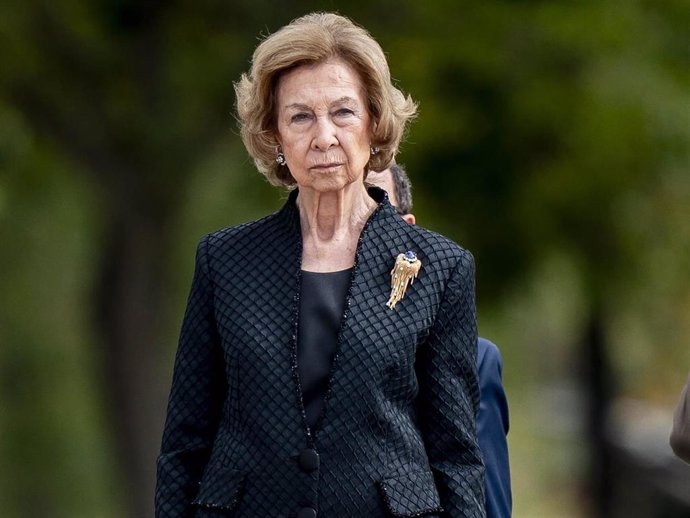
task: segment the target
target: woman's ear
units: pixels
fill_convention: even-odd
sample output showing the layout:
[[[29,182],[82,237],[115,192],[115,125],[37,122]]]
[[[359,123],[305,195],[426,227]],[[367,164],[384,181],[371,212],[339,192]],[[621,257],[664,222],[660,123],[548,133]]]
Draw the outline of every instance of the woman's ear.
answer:
[[[415,214],[407,213],[409,214],[402,215],[402,217],[407,223],[412,225],[416,224],[416,217],[413,215]]]
[[[372,118],[370,125],[370,140],[372,143],[379,140],[376,138],[376,134],[378,127],[378,121],[377,121]]]
[[[282,146],[282,141],[279,132],[276,130],[275,130],[272,135],[272,139],[276,142],[276,146]]]

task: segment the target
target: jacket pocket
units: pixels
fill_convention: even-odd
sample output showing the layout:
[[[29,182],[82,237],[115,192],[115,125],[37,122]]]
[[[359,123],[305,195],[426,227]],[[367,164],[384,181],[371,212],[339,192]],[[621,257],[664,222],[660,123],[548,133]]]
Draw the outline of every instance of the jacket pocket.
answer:
[[[381,492],[386,506],[391,515],[397,518],[413,518],[443,512],[439,496],[432,473],[428,471],[421,471],[399,476],[386,478],[379,482],[379,488]]]
[[[196,497],[192,503],[194,505],[206,508],[227,511],[233,510],[241,498],[244,489],[245,479],[245,474],[236,470],[219,466],[214,466],[206,471],[201,481],[199,490]]]

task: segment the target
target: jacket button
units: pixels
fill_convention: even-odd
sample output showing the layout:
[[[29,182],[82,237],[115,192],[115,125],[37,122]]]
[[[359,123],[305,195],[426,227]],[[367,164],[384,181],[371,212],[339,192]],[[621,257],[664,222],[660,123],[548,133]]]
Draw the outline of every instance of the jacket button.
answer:
[[[299,457],[299,464],[301,469],[305,472],[313,472],[319,468],[319,454],[315,450],[311,449],[305,449],[300,452]]]
[[[317,518],[317,511],[314,509],[310,507],[304,507],[298,512],[297,517],[298,518]]]

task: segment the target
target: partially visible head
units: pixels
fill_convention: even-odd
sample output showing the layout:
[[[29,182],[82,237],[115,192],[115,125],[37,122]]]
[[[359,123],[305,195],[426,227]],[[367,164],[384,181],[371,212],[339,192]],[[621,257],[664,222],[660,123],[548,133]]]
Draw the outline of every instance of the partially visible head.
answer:
[[[372,172],[367,178],[367,182],[383,189],[387,192],[391,203],[404,220],[411,224],[415,224],[416,219],[412,212],[412,186],[408,176],[403,167],[398,164],[393,164],[389,168],[379,172]]]
[[[379,44],[363,29],[344,17],[331,13],[312,13],[297,19],[266,38],[255,50],[250,71],[244,74],[235,86],[238,114],[243,142],[259,169],[272,185],[292,186],[296,183],[287,166],[277,164],[278,131],[276,116],[276,101],[279,82],[285,74],[301,66],[318,64],[337,58],[350,66],[358,76],[364,89],[363,95],[370,120],[370,144],[379,150],[369,161],[368,170],[383,170],[394,160],[407,123],[416,114],[416,103],[393,85],[385,56]]]

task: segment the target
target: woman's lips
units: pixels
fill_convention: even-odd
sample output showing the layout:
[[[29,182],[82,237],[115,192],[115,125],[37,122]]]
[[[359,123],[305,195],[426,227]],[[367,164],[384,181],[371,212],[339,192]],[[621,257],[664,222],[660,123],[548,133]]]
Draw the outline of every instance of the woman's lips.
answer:
[[[327,170],[336,168],[341,166],[343,164],[334,162],[333,163],[321,164],[315,165],[311,167],[311,169],[320,170]]]

